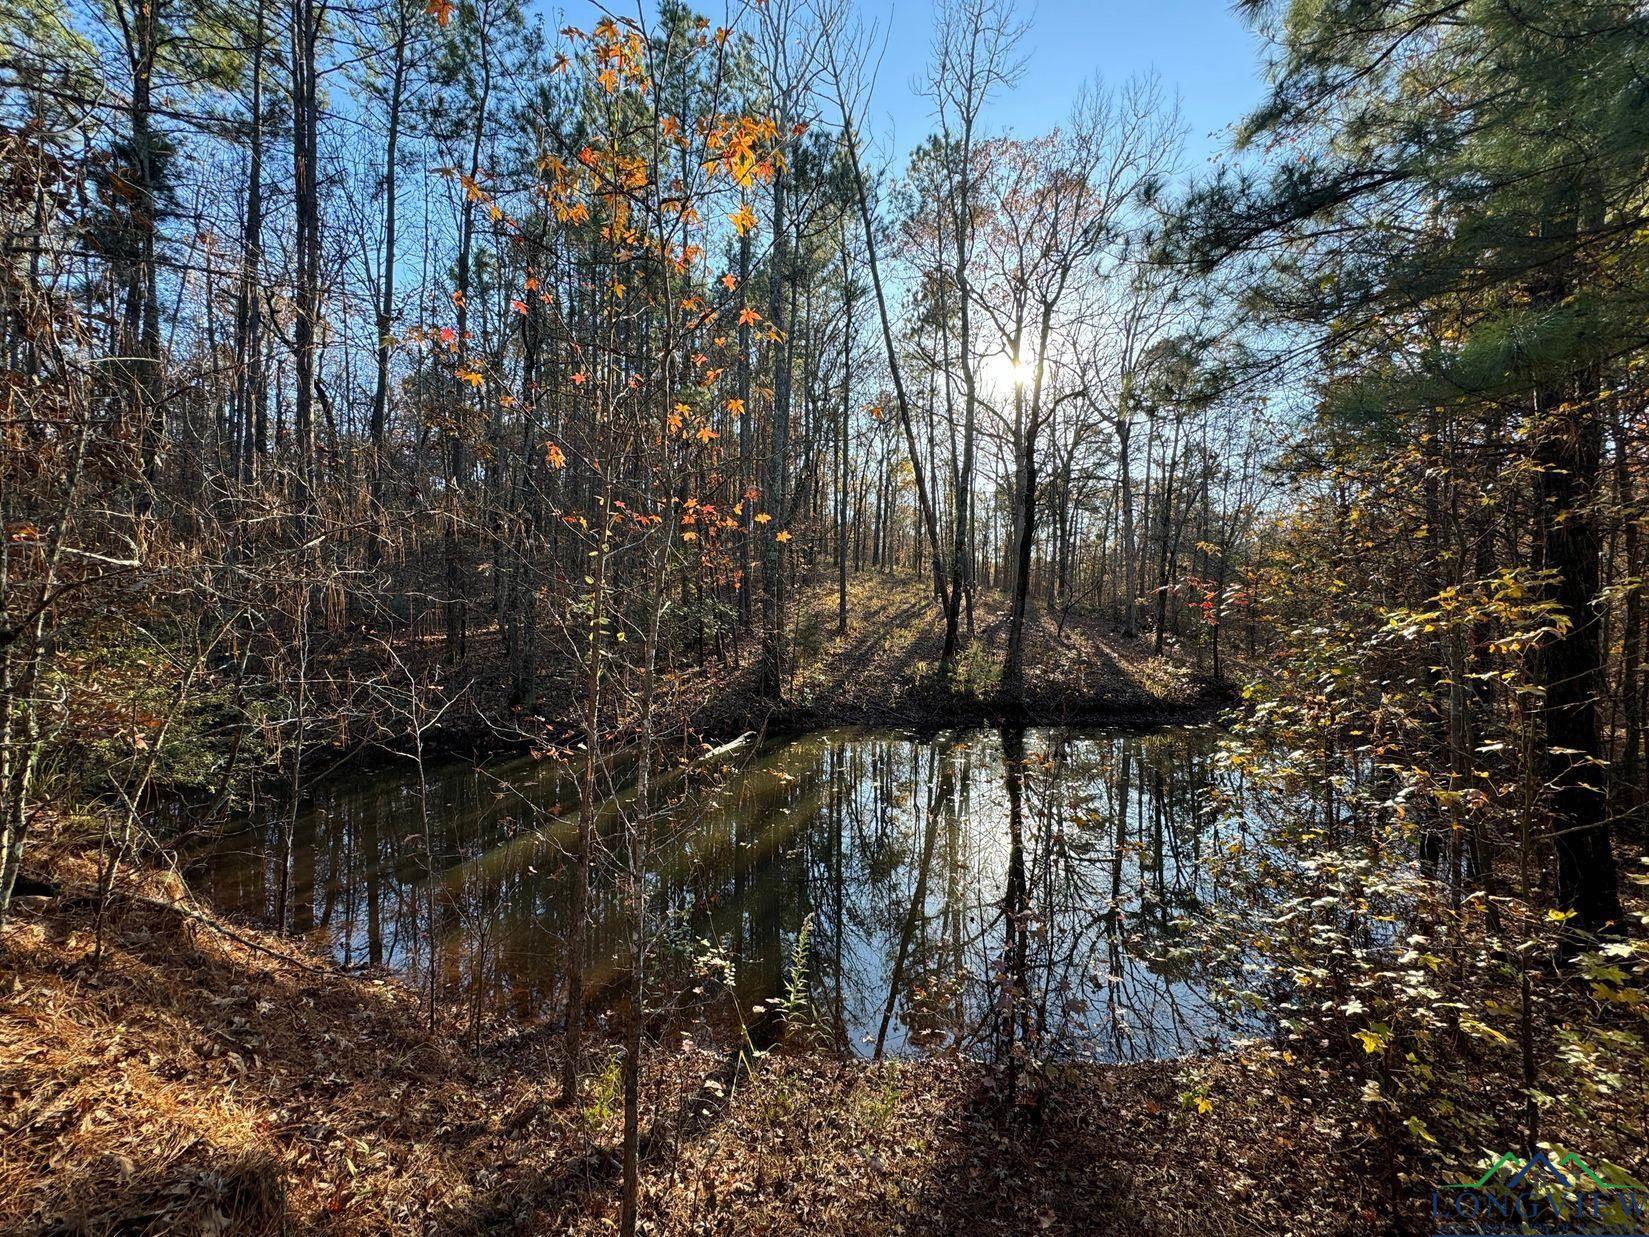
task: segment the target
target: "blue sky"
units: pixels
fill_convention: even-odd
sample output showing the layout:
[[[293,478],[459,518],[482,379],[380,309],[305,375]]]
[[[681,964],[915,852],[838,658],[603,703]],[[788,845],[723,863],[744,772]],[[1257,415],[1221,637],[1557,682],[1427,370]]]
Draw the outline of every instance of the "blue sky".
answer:
[[[1029,69],[1013,93],[995,101],[988,118],[992,129],[1030,136],[1062,122],[1079,87],[1097,73],[1110,82],[1155,69],[1168,91],[1179,95],[1187,129],[1187,169],[1196,172],[1227,143],[1226,129],[1259,102],[1263,93],[1262,44],[1226,0],[1029,0],[1020,12],[1030,20],[1024,47]],[[872,118],[898,161],[930,130],[927,102],[915,93],[913,79],[922,76],[932,39],[933,0],[859,1],[864,19],[877,21],[888,38],[877,84]]]
[[[1179,96],[1187,130],[1186,170],[1194,174],[1226,145],[1228,128],[1259,102],[1263,91],[1261,42],[1233,11],[1230,0],[1025,0],[1018,11],[1030,23],[1022,49],[1029,67],[1016,90],[994,101],[986,121],[991,132],[1033,136],[1062,123],[1080,86],[1097,74],[1111,82],[1154,69],[1168,92]],[[863,21],[876,23],[885,44],[870,118],[879,155],[891,158],[891,169],[901,170],[908,152],[932,130],[928,102],[916,92],[932,43],[934,0],[856,0]],[[589,0],[551,0],[546,11],[552,31],[567,20],[588,27],[597,11]],[[604,0],[611,12],[634,11],[635,0]],[[693,0],[695,6],[712,15],[722,10],[719,0]]]

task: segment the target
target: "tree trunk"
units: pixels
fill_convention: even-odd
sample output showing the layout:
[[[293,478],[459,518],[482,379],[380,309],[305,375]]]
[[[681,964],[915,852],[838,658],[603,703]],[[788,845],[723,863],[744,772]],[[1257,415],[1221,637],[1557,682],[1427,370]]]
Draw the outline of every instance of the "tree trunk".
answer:
[[[384,237],[380,296],[376,311],[376,369],[369,430],[372,452],[372,487],[371,498],[374,520],[382,510],[384,458],[392,348],[390,335],[394,309],[398,195],[396,183],[400,116],[406,76],[405,54],[408,37],[406,11],[402,0],[397,0],[397,22],[391,83],[384,168]],[[378,540],[375,536],[370,543],[376,547]]]
[[[318,363],[320,231],[317,155],[318,139],[316,57],[320,15],[313,0],[292,0],[292,86],[294,201],[296,224],[296,297],[294,331],[294,362],[295,372],[294,425],[297,453],[297,499],[301,512],[307,516],[310,507],[314,448],[314,416]]]
[[[252,480],[254,460],[262,460],[267,450],[267,421],[264,403],[261,337],[261,280],[263,213],[262,178],[263,146],[263,105],[262,92],[265,31],[263,3],[258,0],[251,73],[251,117],[246,209],[243,231],[241,270],[235,310],[235,395],[237,430],[240,437],[237,472],[245,483]]]
[[[774,700],[783,698],[782,582],[783,544],[776,537],[787,506],[786,495],[791,393],[791,349],[795,312],[795,271],[789,259],[788,222],[786,218],[786,179],[782,170],[773,177],[773,252],[770,278],[768,319],[775,328],[786,321],[782,340],[776,341],[773,380],[773,425],[762,504],[774,522],[763,531],[763,613],[761,682],[764,694]],[[785,292],[790,295],[787,322]]]
[[[597,778],[599,773],[600,707],[604,645],[604,616],[607,557],[610,535],[611,492],[609,486],[596,508],[602,526],[590,564],[589,618],[584,683],[584,766],[581,774],[577,853],[574,858],[565,972],[564,1052],[561,1081],[561,1103],[570,1104],[576,1100],[584,1021],[583,965],[590,872],[593,860]]]
[[[1556,393],[1537,398],[1534,456],[1537,467],[1536,538],[1540,565],[1553,574],[1545,596],[1566,626],[1551,639],[1537,660],[1545,695],[1544,781],[1551,789],[1551,828],[1557,859],[1557,897],[1562,908],[1575,912],[1574,927],[1591,936],[1620,925],[1622,916],[1604,785],[1607,765],[1599,726],[1599,693],[1602,689],[1605,656],[1596,604],[1601,590],[1600,537],[1595,509],[1604,438],[1601,418],[1590,402]]]

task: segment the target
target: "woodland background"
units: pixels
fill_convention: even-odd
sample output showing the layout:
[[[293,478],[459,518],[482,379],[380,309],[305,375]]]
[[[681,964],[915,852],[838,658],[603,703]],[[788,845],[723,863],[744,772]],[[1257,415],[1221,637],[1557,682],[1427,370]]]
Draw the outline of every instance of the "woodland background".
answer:
[[[514,0],[400,0],[363,10],[321,0],[13,5],[0,20],[0,314],[5,319],[0,484],[0,923],[31,863],[89,817],[95,903],[176,851],[177,802],[207,828],[254,785],[298,791],[326,751],[518,745],[583,764],[578,861],[630,881],[637,960],[651,933],[645,895],[656,773],[796,707],[832,712],[797,684],[834,637],[878,623],[852,590],[920,588],[924,655],[898,668],[934,725],[962,715],[1035,722],[1049,700],[1026,668],[1076,626],[1101,631],[1131,668],[1239,683],[1229,760],[1289,802],[1264,853],[1230,857],[1255,888],[1251,918],[1210,929],[1205,958],[1238,939],[1259,956],[1230,960],[1230,995],[1271,1012],[1290,1060],[1311,1059],[1348,1086],[1389,1177],[1582,1128],[1629,1160],[1642,1077],[1641,849],[1648,773],[1644,554],[1649,307],[1649,33],[1639,6],[1607,0],[1244,4],[1270,42],[1269,94],[1214,170],[1188,174],[1173,94],[1150,76],[1092,85],[1044,135],[995,132],[989,107],[1020,79],[1025,28],[1001,0],[946,0],[937,13],[928,89],[934,130],[904,166],[886,166],[865,123],[878,39],[862,15],[829,0],[762,0],[715,19],[674,3],[554,32]],[[636,1223],[642,1031],[634,1018],[624,1044],[624,1224]],[[561,1089],[577,1093],[586,1049],[576,948],[567,978]],[[616,842],[592,831],[619,762],[636,777],[638,809]],[[1456,1083],[1503,1097],[1492,1118],[1450,1099]]]

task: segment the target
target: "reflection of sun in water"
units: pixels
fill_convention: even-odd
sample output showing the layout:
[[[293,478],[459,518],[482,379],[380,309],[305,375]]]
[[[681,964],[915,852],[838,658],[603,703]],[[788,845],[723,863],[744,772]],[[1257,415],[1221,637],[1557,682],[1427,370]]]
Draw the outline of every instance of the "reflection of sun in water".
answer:
[[[1006,395],[1030,382],[1032,375],[1032,366],[1028,357],[1016,361],[1005,353],[995,353],[984,358],[980,370],[981,384],[988,392]]]

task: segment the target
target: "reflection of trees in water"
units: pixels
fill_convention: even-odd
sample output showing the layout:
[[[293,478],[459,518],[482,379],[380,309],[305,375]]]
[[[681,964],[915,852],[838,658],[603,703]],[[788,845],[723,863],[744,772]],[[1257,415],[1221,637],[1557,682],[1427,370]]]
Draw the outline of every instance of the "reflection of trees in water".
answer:
[[[803,920],[813,916],[806,979],[821,1040],[864,1053],[936,1046],[1001,1052],[1076,1053],[1128,1059],[1182,1051],[1212,1030],[1190,974],[1160,961],[1181,920],[1211,896],[1200,859],[1233,822],[1215,805],[1211,734],[1185,730],[1146,735],[1011,730],[942,735],[930,742],[866,732],[829,732],[771,747],[721,787],[690,788],[650,879],[650,893],[683,942],[709,937],[736,960],[735,992],[759,1042],[781,1033],[775,1005]],[[346,965],[388,965],[418,979],[434,964],[444,992],[467,996],[474,1014],[496,1001],[525,1016],[555,1007],[566,923],[574,786],[554,765],[525,763],[430,773],[433,854],[423,855],[414,787],[395,774],[320,789],[298,819],[292,854],[293,921],[325,932]],[[205,862],[213,899],[231,909],[267,914],[278,879],[279,809]],[[592,880],[586,935],[588,984],[597,1010],[619,975],[625,924],[617,883],[603,868]],[[660,984],[691,986],[687,951],[660,961]]]
[[[904,857],[903,872],[851,871],[828,892],[844,912],[818,916],[827,929],[858,938],[833,942],[833,957],[859,970],[858,982],[834,974],[814,991],[837,1024],[870,1027],[894,1049],[914,1043],[983,1047],[1008,1056],[1029,1049],[1131,1058],[1185,1051],[1214,1029],[1189,975],[1156,959],[1177,936],[1174,924],[1211,896],[1199,860],[1221,820],[1212,803],[1211,737],[1106,735],[1099,738],[1032,733],[976,736],[917,766],[914,796],[928,808],[905,814],[906,840],[892,848]],[[835,877],[835,862],[818,865],[817,880]],[[874,990],[874,1000],[851,1003],[854,990]]]

